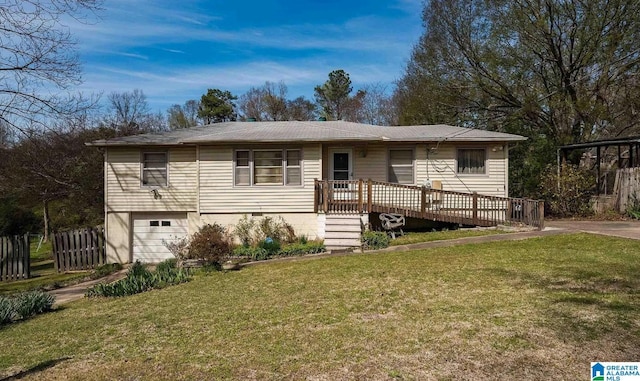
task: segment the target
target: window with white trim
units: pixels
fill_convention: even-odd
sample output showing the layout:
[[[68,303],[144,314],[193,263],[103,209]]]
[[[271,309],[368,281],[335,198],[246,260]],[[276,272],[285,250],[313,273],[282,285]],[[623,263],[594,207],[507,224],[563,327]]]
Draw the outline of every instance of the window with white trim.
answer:
[[[486,150],[483,148],[466,148],[457,150],[457,174],[486,174]]]
[[[405,148],[403,149],[389,149],[388,172],[388,181],[392,183],[407,184],[415,184],[414,177],[414,150]]]
[[[141,173],[141,185],[148,187],[163,187],[168,185],[167,166],[167,152],[142,152]]]
[[[256,149],[254,150],[236,150],[234,156],[234,185],[239,186],[264,185],[291,185],[293,186],[302,184],[302,158],[300,149]]]
[[[250,156],[250,150],[239,150],[235,152],[235,185],[251,185],[251,179]]]

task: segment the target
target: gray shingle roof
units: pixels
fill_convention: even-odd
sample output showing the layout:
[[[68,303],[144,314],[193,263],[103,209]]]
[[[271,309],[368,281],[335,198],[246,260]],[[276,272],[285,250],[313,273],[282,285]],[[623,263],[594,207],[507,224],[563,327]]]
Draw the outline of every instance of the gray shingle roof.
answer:
[[[451,141],[459,142],[512,141],[526,140],[527,138],[517,135],[446,125],[426,125],[389,127],[338,121],[282,121],[280,122],[228,122],[152,134],[146,134],[94,141],[89,145],[102,146],[111,146],[182,145],[229,143],[255,143],[312,142],[381,142],[385,141],[392,142]]]

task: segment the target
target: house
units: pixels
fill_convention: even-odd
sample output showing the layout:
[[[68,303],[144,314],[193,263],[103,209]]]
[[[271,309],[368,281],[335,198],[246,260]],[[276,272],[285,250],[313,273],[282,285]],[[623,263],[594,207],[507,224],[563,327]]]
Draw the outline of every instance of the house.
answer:
[[[163,244],[163,240],[194,233],[202,225],[215,222],[225,226],[233,225],[243,216],[280,216],[293,226],[297,234],[327,239],[331,216],[351,221],[355,228],[341,227],[339,231],[356,230],[359,238],[361,218],[373,211],[372,200],[386,186],[400,185],[403,189],[394,191],[398,200],[422,189],[422,215],[444,195],[431,196],[426,202],[424,189],[441,188],[445,191],[501,197],[508,196],[508,144],[526,139],[516,135],[444,125],[388,127],[336,121],[287,121],[283,122],[229,122],[161,133],[122,137],[88,143],[104,149],[106,235],[108,260],[113,262],[158,261],[171,255]],[[355,220],[334,210],[335,205],[359,206]],[[329,200],[337,200],[338,191],[343,191],[341,203],[329,205]]]

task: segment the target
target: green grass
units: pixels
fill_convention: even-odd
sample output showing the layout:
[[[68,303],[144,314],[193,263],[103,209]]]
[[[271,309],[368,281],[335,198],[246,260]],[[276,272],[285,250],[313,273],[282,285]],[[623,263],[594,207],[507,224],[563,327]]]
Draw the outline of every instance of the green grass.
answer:
[[[390,246],[395,246],[411,244],[425,242],[471,237],[499,234],[505,234],[508,232],[494,229],[474,230],[464,229],[466,230],[447,230],[431,232],[407,232],[404,236],[400,236],[395,239],[390,241]]]
[[[66,305],[64,309],[0,329],[0,378],[15,375],[27,380],[93,380],[292,379],[340,380],[345,379],[380,380],[533,379],[584,379],[589,373],[590,361],[636,361],[640,341],[640,242],[596,235],[579,234],[412,251],[353,255],[261,264],[233,272],[197,276],[192,282],[125,298],[83,300]]]
[[[90,272],[84,272],[64,273],[60,274],[55,271],[52,253],[51,242],[43,243],[39,249],[38,246],[39,240],[32,240],[30,245],[31,263],[31,278],[24,280],[0,282],[0,295],[8,295],[36,289],[47,289],[56,288],[76,282],[85,278]]]

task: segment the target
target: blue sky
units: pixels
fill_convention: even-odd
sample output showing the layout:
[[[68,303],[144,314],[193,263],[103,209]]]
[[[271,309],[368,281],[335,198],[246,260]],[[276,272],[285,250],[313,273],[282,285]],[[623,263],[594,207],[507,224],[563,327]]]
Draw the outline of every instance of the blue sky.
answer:
[[[209,88],[219,88],[240,96],[250,88],[263,85],[265,81],[284,81],[288,87],[290,99],[302,95],[313,100],[313,88],[325,81],[330,70],[343,69],[350,74],[355,89],[364,84],[378,82],[390,85],[401,76],[413,46],[422,32],[421,15],[422,0],[358,1],[343,0],[307,1],[247,0],[243,1],[155,0],[106,0],[96,22],[71,25],[71,32],[78,41],[80,57],[83,63],[83,84],[79,89],[86,92],[123,92],[138,88],[143,90],[153,111],[165,111],[171,104],[181,104],[190,99],[198,99]]]

